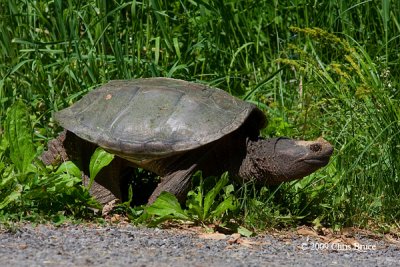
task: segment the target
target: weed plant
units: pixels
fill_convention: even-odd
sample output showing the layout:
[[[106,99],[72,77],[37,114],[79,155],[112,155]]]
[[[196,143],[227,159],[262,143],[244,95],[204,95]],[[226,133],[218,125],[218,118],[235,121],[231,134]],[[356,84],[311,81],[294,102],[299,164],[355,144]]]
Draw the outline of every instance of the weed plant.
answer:
[[[359,0],[311,1],[307,0],[283,1],[254,0],[234,1],[181,0],[177,1],[150,0],[136,1],[115,0],[63,1],[1,0],[0,5],[0,77],[1,161],[0,166],[2,215],[19,211],[15,208],[22,202],[5,201],[15,192],[11,184],[27,185],[39,177],[28,171],[32,159],[40,154],[47,141],[54,137],[60,129],[52,120],[52,113],[73,103],[90,90],[112,79],[126,79],[157,76],[171,77],[204,83],[219,87],[240,98],[255,103],[269,115],[269,125],[261,134],[268,136],[286,135],[295,138],[313,139],[321,135],[334,145],[335,153],[329,166],[299,182],[284,184],[276,188],[254,189],[250,183],[236,192],[243,216],[241,220],[247,227],[259,229],[271,226],[292,225],[303,223],[339,228],[345,226],[377,226],[385,231],[393,227],[399,227],[400,163],[399,87],[400,5],[397,1],[363,1]],[[33,132],[31,145],[25,147],[13,146],[9,131],[15,125],[5,119],[15,101],[22,102],[28,109]],[[50,181],[54,172],[40,172],[42,178]],[[67,198],[62,192],[57,199],[61,204]],[[22,172],[31,174],[21,177],[21,167],[28,165]],[[26,198],[23,203],[35,203]]]

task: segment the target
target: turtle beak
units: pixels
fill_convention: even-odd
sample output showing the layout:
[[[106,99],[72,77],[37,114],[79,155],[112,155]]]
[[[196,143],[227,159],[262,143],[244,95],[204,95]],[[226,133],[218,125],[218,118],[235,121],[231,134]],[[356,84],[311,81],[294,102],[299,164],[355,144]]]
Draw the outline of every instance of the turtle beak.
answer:
[[[278,181],[288,181],[296,179],[300,179],[312,173],[322,167],[327,165],[333,152],[333,148],[331,144],[322,138],[312,141],[295,140],[286,138],[277,138],[274,145],[275,165],[274,171],[271,173],[273,177],[274,183]]]
[[[327,165],[334,150],[332,146],[329,142],[322,138],[318,138],[317,140],[313,141],[295,141],[296,145],[300,146],[304,148],[304,156],[299,159],[301,161],[308,164],[313,165],[319,168]]]

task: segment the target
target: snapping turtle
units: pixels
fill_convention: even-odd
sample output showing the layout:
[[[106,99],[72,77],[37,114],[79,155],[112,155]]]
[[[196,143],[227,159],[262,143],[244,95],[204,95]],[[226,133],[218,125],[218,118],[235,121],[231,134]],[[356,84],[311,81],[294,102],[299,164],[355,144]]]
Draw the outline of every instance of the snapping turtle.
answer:
[[[204,175],[218,175],[225,171],[229,171],[231,177],[243,182],[254,179],[259,183],[270,185],[301,178],[326,165],[333,151],[332,146],[322,138],[312,141],[300,141],[284,138],[262,139],[258,133],[266,124],[266,118],[262,111],[252,104],[238,99],[219,89],[185,81],[167,78],[150,78],[133,80],[114,80],[89,93],[73,105],[55,114],[55,120],[67,130],[54,141],[50,142],[48,151],[42,155],[42,160],[47,164],[53,161],[57,152],[67,158],[87,160],[94,147],[99,146],[117,156],[111,164],[98,175],[96,182],[104,187],[94,195],[103,203],[110,200],[107,196],[122,198],[127,186],[122,174],[125,166],[135,166],[151,171],[163,178],[149,198],[149,204],[163,191],[173,192],[182,203],[190,187],[190,177],[196,170],[202,170]]]

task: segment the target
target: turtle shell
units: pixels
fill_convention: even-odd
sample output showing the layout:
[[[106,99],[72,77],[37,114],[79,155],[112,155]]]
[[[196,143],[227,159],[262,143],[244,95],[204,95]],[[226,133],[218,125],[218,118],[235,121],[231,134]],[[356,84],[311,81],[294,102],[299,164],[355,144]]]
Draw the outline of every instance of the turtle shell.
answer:
[[[255,105],[243,101],[234,97],[222,90],[203,85],[170,78],[151,78],[147,79],[125,80],[114,80],[89,93],[70,107],[55,113],[55,120],[63,127],[80,137],[124,158],[136,163],[162,158],[194,149],[219,139],[239,128],[246,121],[252,118],[256,122],[251,124],[252,130],[258,133],[265,123],[265,116]]]

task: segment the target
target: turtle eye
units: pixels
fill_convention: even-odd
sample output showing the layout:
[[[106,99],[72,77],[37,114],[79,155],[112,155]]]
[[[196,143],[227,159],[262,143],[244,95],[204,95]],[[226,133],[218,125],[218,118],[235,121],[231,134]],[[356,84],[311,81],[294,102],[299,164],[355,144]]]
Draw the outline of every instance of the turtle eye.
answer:
[[[322,148],[321,144],[314,144],[310,145],[310,150],[314,152],[318,152],[322,150]]]

